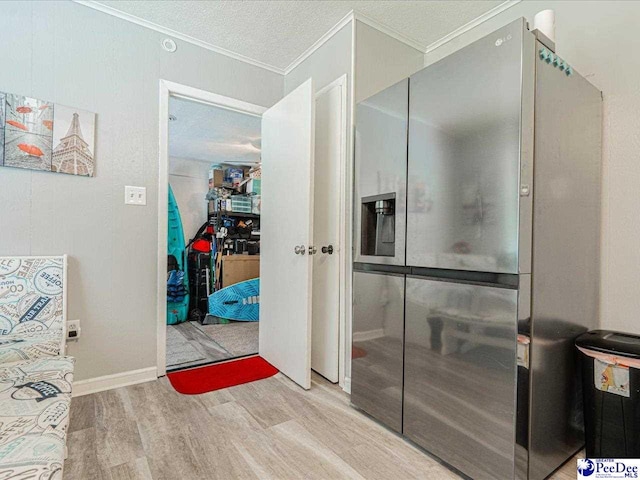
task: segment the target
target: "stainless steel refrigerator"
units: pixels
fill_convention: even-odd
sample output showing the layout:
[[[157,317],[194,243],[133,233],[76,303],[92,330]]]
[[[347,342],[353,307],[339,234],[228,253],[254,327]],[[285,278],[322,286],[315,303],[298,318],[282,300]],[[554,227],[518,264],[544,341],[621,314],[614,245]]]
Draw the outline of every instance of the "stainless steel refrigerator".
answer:
[[[351,403],[471,478],[545,478],[581,448],[584,435],[573,338],[598,324],[602,94],[554,51],[554,44],[530,31],[522,18],[452,54],[357,105],[355,149],[355,245]]]

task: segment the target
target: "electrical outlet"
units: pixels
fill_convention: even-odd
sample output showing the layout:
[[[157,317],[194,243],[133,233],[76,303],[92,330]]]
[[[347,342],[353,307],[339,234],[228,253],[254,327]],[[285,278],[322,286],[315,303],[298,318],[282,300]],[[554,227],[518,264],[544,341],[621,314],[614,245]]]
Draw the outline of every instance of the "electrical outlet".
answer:
[[[129,186],[125,186],[125,204],[132,205],[143,206],[147,204],[146,199],[146,187]]]
[[[78,319],[76,320],[71,320],[67,321],[67,335],[66,335],[68,340],[75,340],[79,338],[81,331],[80,324],[80,320]]]

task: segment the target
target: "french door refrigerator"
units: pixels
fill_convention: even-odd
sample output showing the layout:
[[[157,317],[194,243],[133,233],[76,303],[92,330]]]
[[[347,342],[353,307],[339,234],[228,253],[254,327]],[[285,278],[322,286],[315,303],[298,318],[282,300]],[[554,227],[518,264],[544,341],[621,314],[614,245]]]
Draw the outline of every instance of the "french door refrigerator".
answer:
[[[355,244],[351,403],[471,478],[546,478],[584,444],[580,395],[573,339],[598,323],[602,93],[553,52],[554,45],[530,32],[521,18],[365,100],[357,105],[355,148]]]

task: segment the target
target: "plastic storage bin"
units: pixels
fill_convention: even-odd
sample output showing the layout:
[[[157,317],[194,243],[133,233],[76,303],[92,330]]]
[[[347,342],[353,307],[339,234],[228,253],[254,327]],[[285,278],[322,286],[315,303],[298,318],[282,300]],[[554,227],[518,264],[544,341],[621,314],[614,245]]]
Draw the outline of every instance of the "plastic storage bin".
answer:
[[[576,345],[580,352],[583,388],[586,453],[587,458],[640,458],[640,336],[605,330],[595,330],[581,335],[576,340]]]
[[[231,196],[231,209],[233,212],[244,213],[252,213],[252,201],[250,197],[238,196]]]

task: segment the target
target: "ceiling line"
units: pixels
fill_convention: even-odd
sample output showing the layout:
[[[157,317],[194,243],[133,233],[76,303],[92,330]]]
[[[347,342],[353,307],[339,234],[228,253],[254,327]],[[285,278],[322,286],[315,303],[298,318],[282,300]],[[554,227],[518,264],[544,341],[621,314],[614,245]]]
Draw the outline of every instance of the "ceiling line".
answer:
[[[466,24],[453,31],[436,41],[430,44],[424,49],[424,53],[429,53],[457,37],[483,23],[493,17],[520,3],[523,0],[508,0],[498,5],[481,15],[470,21]]]
[[[421,52],[425,52],[427,47],[423,44],[394,29],[383,24],[355,10],[351,10],[311,46],[306,50],[284,69],[284,73],[286,76],[302,63],[346,25],[354,19],[368,25],[405,44]]]
[[[355,11],[355,18],[359,21],[411,47],[423,53],[426,51],[426,46],[422,43],[391,27],[388,26],[360,12]]]
[[[337,33],[346,25],[353,20],[354,14],[354,10],[351,10],[315,42],[284,69],[284,74],[287,75],[298,66],[319,48]]]
[[[523,1],[521,0],[507,0],[436,41],[426,46],[422,43],[356,10],[352,10],[346,15],[295,60],[284,69],[284,74],[287,75],[310,56],[350,21],[357,20],[425,54],[430,52],[508,9]]]
[[[313,44],[285,68],[280,68],[192,37],[133,15],[123,12],[112,7],[101,4],[93,0],[72,0],[76,3],[150,29],[176,38],[214,52],[267,70],[285,76],[298,66],[338,32],[342,28],[351,21],[358,20],[425,54],[434,50],[499,14],[523,1],[521,0],[507,0],[427,46],[397,30],[359,12],[352,10],[342,18]]]
[[[72,0],[76,3],[130,22],[173,37],[225,56],[256,66],[281,75],[285,74],[284,69],[257,60],[195,38],[128,13],[123,12],[112,7],[104,5],[92,0]]]

